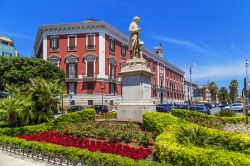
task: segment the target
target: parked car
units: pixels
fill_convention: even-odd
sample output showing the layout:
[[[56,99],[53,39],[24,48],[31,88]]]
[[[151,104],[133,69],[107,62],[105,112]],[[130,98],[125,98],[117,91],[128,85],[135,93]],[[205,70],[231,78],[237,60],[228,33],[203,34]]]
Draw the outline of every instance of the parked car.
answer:
[[[67,111],[68,113],[73,112],[80,111],[84,110],[84,107],[77,105],[73,105],[75,106],[71,106]]]
[[[159,112],[170,112],[171,111],[171,107],[167,104],[157,104],[156,107],[156,111]]]
[[[92,108],[94,108],[96,110],[96,114],[104,113],[108,112],[108,107],[105,105],[93,105]]]
[[[189,110],[196,111],[210,115],[211,114],[210,109],[205,106],[193,106],[189,107]]]
[[[223,110],[229,110],[238,111],[242,111],[243,107],[243,104],[241,103],[236,103],[232,104],[223,108]]]
[[[176,108],[179,109],[187,109],[188,107],[188,106],[183,104],[180,104],[176,105]]]
[[[223,108],[230,105],[231,104],[222,104],[218,107]]]
[[[0,98],[4,98],[9,96],[9,93],[7,92],[0,92]]]

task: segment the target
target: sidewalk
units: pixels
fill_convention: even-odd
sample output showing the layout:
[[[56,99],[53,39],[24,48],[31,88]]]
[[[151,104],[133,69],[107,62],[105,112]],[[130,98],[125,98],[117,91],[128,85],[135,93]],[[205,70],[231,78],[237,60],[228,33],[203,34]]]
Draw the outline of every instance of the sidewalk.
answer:
[[[52,164],[46,163],[48,162],[33,160],[35,159],[28,158],[24,156],[22,156],[15,154],[3,151],[0,150],[0,166],[52,166]]]

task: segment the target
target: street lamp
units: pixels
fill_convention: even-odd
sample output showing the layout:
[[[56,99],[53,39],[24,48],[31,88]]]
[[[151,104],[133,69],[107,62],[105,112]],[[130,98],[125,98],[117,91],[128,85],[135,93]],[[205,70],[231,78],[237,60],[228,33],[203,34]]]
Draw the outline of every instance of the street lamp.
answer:
[[[248,80],[248,68],[249,62],[247,58],[246,60],[245,66],[246,68],[246,86],[245,90],[246,102],[246,110],[245,108],[246,112],[245,110],[246,120],[246,125],[248,125],[248,111],[249,99],[249,95]]]
[[[194,62],[190,64],[184,64],[186,65],[184,66],[189,68],[190,82],[190,86],[188,86],[188,110],[190,106],[192,101],[192,68],[196,66],[195,62]],[[190,92],[190,96],[189,94]]]

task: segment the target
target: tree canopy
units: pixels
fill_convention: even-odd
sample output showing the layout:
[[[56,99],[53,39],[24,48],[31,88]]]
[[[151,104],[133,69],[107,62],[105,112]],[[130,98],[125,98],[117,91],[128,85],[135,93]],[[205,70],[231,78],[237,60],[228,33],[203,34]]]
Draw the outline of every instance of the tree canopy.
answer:
[[[7,84],[22,85],[28,83],[29,83],[31,78],[39,77],[44,79],[48,81],[57,80],[61,82],[63,82],[65,78],[65,76],[63,70],[59,68],[55,65],[47,61],[45,61],[41,59],[34,58],[18,57],[0,57],[0,91],[5,89],[5,85]]]
[[[232,103],[233,103],[237,100],[236,99],[238,92],[238,81],[236,80],[232,80],[230,83],[229,90],[230,88],[229,96]]]
[[[218,96],[220,103],[225,104],[229,103],[228,102],[229,97],[228,93],[228,89],[225,87],[221,87],[218,92]]]
[[[216,96],[218,91],[218,87],[216,83],[213,81],[209,83],[209,88],[211,95],[211,100],[214,102],[216,102]]]

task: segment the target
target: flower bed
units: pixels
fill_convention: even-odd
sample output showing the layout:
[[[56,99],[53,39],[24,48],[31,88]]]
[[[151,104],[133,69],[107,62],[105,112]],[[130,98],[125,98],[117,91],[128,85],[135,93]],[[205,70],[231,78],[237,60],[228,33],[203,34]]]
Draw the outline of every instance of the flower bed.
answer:
[[[92,121],[91,121],[86,122],[66,123],[63,123],[56,128],[58,132],[78,137],[85,138],[89,138],[94,139],[103,140],[114,143],[121,142],[128,144],[133,144],[133,148],[135,146],[146,146],[144,147],[150,146],[154,144],[155,133],[153,132],[149,132],[141,130],[139,126],[132,122],[124,123],[119,122],[115,121],[100,121],[96,122]]]
[[[123,156],[138,160],[138,159],[145,158],[148,156],[152,153],[152,149],[140,147],[141,148],[132,148],[127,145],[120,144],[116,143],[111,143],[104,141],[99,141],[82,138],[75,137],[63,134],[53,131],[48,131],[44,132],[30,135],[25,135],[19,136],[17,137],[25,139],[29,141],[34,141],[51,143],[61,145],[68,147],[70,146],[85,149],[85,148],[92,152],[97,151],[99,151],[105,153],[117,154]]]

